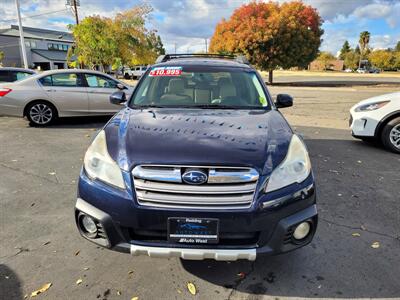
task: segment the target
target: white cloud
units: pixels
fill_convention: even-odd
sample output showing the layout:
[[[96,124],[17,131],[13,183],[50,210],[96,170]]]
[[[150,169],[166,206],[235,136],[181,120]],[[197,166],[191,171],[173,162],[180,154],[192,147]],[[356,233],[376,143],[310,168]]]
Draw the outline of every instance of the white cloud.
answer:
[[[373,49],[386,49],[390,47],[393,48],[400,39],[400,34],[399,34],[395,36],[391,35],[376,35],[372,36],[370,44]]]
[[[323,19],[329,21],[333,20],[337,17],[342,16],[347,16],[352,14],[354,10],[358,8],[370,4],[368,3],[373,3],[374,0],[343,0],[345,1],[340,0],[336,1],[337,0],[305,0],[304,2],[318,9],[319,12]]]

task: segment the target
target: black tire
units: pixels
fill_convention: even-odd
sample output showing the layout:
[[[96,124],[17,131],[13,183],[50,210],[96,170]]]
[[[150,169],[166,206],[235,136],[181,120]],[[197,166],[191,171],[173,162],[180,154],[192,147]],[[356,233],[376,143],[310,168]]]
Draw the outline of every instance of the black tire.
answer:
[[[46,101],[35,101],[27,106],[25,113],[31,127],[44,127],[50,125],[55,121],[58,116],[56,108],[50,103]]]
[[[124,79],[130,79],[130,75],[127,73],[124,74]]]
[[[397,117],[386,124],[382,131],[381,137],[383,145],[389,150],[396,153],[400,154],[400,117]]]

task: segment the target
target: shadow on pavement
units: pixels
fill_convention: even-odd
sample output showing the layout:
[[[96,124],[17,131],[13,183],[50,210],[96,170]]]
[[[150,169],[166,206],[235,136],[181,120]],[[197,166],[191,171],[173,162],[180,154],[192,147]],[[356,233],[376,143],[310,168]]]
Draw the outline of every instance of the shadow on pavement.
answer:
[[[24,299],[21,288],[21,282],[19,278],[10,268],[3,264],[0,264],[0,299],[9,300],[20,300]]]
[[[255,262],[241,261],[234,262],[198,261],[181,261],[182,267],[190,273],[212,284],[231,289],[232,299],[260,299],[262,295],[274,297],[345,298],[400,298],[400,280],[397,273],[400,268],[399,252],[400,240],[398,229],[400,225],[398,196],[400,192],[400,178],[399,174],[400,156],[387,151],[378,145],[355,140],[349,135],[347,130],[317,129],[325,135],[319,137],[315,134],[316,129],[311,127],[298,127],[297,130],[303,134],[309,149],[317,184],[319,223],[316,235],[312,244],[293,252],[271,257],[259,256]],[[370,246],[377,241],[381,244],[377,250]],[[354,236],[355,232],[360,235]]]
[[[102,127],[113,117],[111,116],[86,116],[84,117],[77,117],[61,118],[56,121],[53,125],[46,127],[47,128],[55,129],[60,128],[60,129],[67,128],[91,128]]]

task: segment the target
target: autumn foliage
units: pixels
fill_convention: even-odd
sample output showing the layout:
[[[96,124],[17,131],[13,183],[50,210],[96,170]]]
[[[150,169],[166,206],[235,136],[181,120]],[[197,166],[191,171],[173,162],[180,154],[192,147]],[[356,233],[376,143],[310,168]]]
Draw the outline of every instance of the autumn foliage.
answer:
[[[148,5],[138,5],[129,10],[117,14],[114,18],[110,18],[98,16],[89,16],[85,18],[77,25],[69,25],[75,40],[75,46],[69,50],[68,58],[77,57],[79,63],[83,64],[89,68],[99,67],[104,69],[105,66],[114,65],[114,66],[123,65],[149,64],[153,63],[159,55],[164,53],[163,45],[160,38],[155,30],[148,30],[145,25],[148,16],[152,11],[152,7]]]
[[[323,32],[321,28],[322,20],[316,10],[310,6],[306,5],[300,1],[291,2],[280,4],[276,2],[253,2],[244,5],[236,9],[228,20],[223,19],[216,27],[215,31],[210,44],[210,51],[218,53],[233,54],[245,54],[252,64],[263,70],[272,70],[277,67],[288,68],[296,66],[306,66],[317,56]]]

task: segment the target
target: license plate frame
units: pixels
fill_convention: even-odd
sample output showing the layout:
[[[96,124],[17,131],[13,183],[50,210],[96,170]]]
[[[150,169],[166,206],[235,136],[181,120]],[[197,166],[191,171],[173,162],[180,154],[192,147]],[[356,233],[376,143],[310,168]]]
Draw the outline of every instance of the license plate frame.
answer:
[[[175,217],[169,217],[168,220],[168,231],[167,233],[169,242],[179,243],[198,244],[217,244],[219,241],[219,219],[213,218],[197,218]]]

